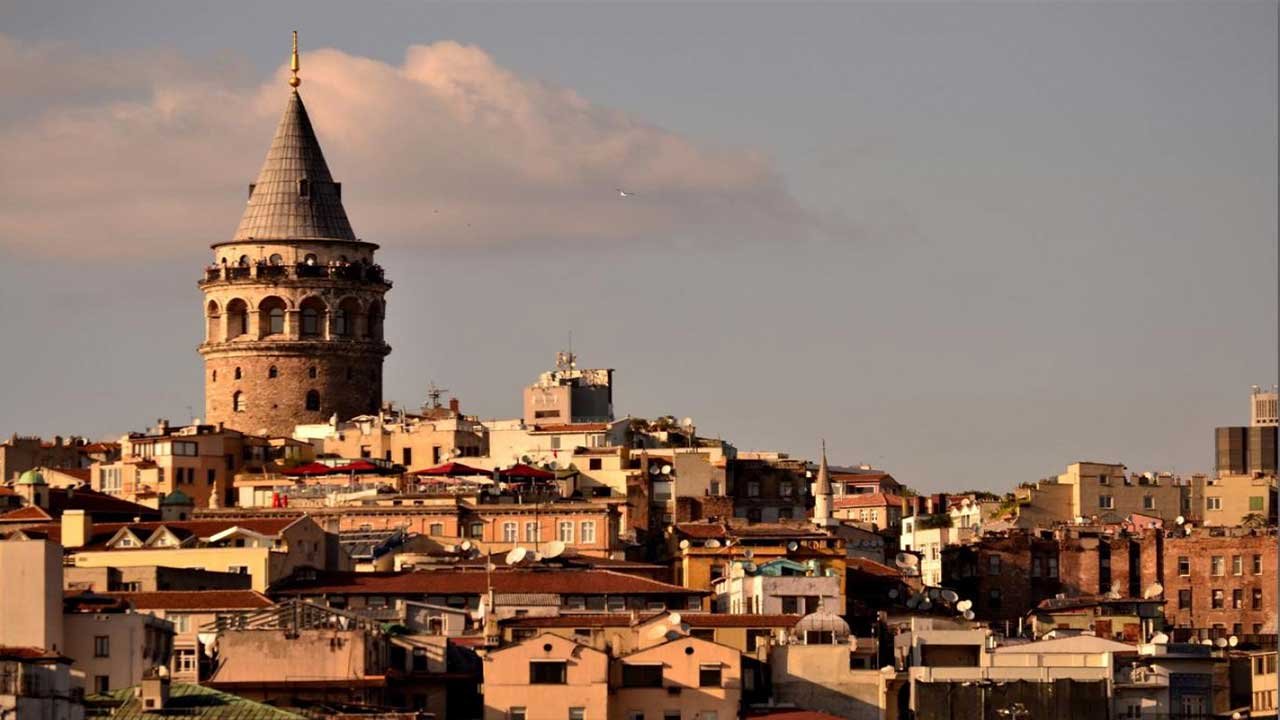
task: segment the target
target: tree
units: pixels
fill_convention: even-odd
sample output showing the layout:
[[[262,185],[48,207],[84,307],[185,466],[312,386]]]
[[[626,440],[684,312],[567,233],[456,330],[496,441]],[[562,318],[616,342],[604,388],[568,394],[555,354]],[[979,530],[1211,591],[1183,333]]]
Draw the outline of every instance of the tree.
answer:
[[[1259,513],[1249,513],[1242,518],[1240,524],[1243,527],[1257,529],[1264,528],[1268,526],[1267,518],[1263,515]]]

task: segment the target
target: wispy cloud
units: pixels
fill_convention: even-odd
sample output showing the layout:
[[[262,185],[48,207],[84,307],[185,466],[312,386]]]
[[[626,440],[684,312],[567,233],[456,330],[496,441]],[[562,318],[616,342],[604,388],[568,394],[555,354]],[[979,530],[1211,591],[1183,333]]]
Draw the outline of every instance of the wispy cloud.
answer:
[[[328,49],[305,53],[302,90],[335,177],[343,182],[348,213],[359,235],[369,240],[394,245],[503,247],[553,243],[592,247],[671,240],[788,241],[817,232],[821,223],[800,208],[769,158],[758,152],[685,137],[501,66],[480,48],[447,42],[409,47],[400,66]],[[86,257],[173,253],[230,236],[285,99],[284,70],[268,81],[247,80],[244,63],[233,60],[214,68],[197,68],[180,54],[155,52],[96,56],[72,48],[31,45],[0,35],[0,91],[18,107],[0,116],[0,246],[17,252]],[[619,186],[635,195],[619,198]]]

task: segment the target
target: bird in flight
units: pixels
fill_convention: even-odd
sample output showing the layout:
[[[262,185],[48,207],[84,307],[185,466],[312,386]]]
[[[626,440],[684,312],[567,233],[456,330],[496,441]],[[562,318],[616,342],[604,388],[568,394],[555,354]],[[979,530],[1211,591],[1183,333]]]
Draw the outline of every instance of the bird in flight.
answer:
[[[619,197],[624,198],[631,197],[635,195],[635,193],[625,191],[621,188],[617,188],[617,190]]]

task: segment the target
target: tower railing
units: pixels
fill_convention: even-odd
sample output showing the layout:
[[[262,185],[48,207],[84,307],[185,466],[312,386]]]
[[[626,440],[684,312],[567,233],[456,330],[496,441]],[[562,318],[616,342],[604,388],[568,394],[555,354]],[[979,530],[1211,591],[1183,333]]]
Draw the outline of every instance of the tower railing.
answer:
[[[382,267],[375,264],[312,265],[301,263],[294,265],[274,265],[266,263],[260,263],[253,265],[209,266],[206,270],[201,284],[224,282],[276,282],[286,280],[326,279],[391,287],[392,283],[386,277]]]

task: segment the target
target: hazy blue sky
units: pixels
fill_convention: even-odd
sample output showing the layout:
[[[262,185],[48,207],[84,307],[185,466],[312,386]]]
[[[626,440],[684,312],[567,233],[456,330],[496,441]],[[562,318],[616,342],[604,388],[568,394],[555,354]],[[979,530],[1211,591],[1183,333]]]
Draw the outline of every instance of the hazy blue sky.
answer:
[[[230,237],[284,101],[289,29],[302,32],[304,94],[357,233],[384,246],[380,256],[396,285],[389,298],[386,397],[416,405],[430,379],[453,390],[468,411],[488,417],[519,414],[519,389],[547,367],[570,333],[583,365],[615,367],[619,414],[688,416],[744,449],[776,449],[812,456],[825,436],[834,463],[874,462],[919,489],[1005,488],[1057,472],[1077,458],[1124,462],[1132,469],[1211,470],[1213,426],[1247,422],[1247,386],[1275,382],[1277,358],[1277,20],[1275,2],[756,4],[98,3],[0,0],[0,373],[0,432],[114,435],[202,408],[198,275],[211,243]],[[616,197],[619,184],[639,192],[635,205]]]

